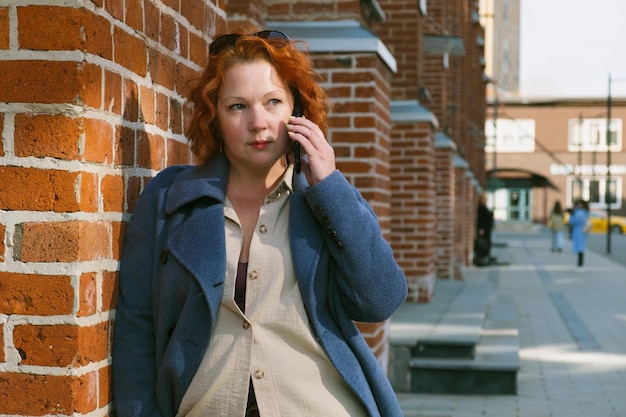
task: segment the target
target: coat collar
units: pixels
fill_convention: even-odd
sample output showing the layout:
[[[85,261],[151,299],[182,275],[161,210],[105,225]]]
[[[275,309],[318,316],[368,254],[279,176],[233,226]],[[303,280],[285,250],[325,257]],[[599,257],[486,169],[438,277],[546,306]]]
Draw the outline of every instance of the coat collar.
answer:
[[[183,172],[175,179],[170,188],[165,203],[165,210],[167,214],[172,214],[184,206],[200,198],[207,197],[223,202],[225,195],[230,163],[223,153],[218,153],[203,165],[193,166]]]
[[[184,206],[194,201],[204,197],[211,198],[224,203],[230,164],[224,153],[218,153],[211,158],[205,163],[201,165],[193,166],[181,173],[174,181],[171,186],[165,201],[165,208],[166,214],[172,214]],[[303,191],[309,187],[304,173],[296,174],[294,172],[292,184],[293,191]]]

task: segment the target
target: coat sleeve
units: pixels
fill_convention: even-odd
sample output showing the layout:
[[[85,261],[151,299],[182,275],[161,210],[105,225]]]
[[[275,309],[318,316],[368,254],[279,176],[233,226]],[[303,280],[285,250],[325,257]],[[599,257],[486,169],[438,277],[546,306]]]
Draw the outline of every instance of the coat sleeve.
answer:
[[[169,177],[178,170],[170,168],[149,182],[139,199],[124,235],[120,268],[119,285],[119,293],[116,308],[112,353],[113,359],[112,372],[113,398],[117,417],[162,416],[156,394],[156,383],[157,365],[155,336],[154,332],[153,275],[154,255],[157,244],[159,219],[162,215],[158,209],[160,197],[164,194]]]
[[[371,208],[356,189],[345,178],[338,169],[323,181],[304,191],[307,203],[324,232],[326,242],[337,270],[335,274],[338,278],[335,284],[342,297],[344,309],[352,320],[364,322],[378,322],[387,320],[407,298],[407,286],[406,277],[394,258],[391,247],[383,236],[376,216]]]

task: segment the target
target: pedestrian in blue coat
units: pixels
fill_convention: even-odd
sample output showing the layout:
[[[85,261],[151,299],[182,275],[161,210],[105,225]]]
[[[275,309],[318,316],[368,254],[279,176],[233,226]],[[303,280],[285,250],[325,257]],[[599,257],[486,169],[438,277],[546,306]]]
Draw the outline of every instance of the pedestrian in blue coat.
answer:
[[[193,417],[197,416],[402,417],[402,412],[386,374],[353,322],[383,322],[407,299],[407,281],[382,233],[373,210],[336,167],[334,151],[326,139],[328,101],[305,51],[278,31],[262,31],[249,35],[229,34],[216,38],[210,46],[209,62],[191,95],[191,120],[187,134],[200,165],[169,167],[157,175],[143,190],[125,234],[120,269],[119,297],[116,311],[112,369],[115,411],[118,417]],[[295,141],[302,149],[302,159],[296,155]]]
[[[577,270],[582,272],[584,265],[584,253],[586,249],[587,241],[587,235],[589,232],[588,222],[589,218],[589,207],[587,201],[583,200],[577,200],[568,221],[572,228],[571,237],[572,235],[572,247],[573,251],[577,256]]]

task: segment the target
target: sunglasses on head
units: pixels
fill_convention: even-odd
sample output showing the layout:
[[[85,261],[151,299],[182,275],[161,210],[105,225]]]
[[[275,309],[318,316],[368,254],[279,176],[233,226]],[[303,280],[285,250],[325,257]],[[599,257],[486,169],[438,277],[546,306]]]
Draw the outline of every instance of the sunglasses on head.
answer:
[[[210,45],[209,48],[209,55],[214,55],[219,53],[225,49],[234,46],[236,40],[242,36],[244,36],[240,34],[228,34],[217,37]],[[258,37],[264,39],[278,39],[289,40],[289,37],[285,34],[279,31],[273,30],[265,30],[248,35]]]

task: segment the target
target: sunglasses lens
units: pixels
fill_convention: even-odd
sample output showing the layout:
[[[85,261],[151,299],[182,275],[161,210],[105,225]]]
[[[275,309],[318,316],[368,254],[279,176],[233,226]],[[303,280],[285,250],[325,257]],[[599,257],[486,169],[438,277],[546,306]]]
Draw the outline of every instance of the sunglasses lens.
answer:
[[[235,42],[241,35],[237,34],[229,34],[218,37],[209,45],[209,54],[212,55],[216,54],[220,52],[225,48],[233,46]]]
[[[219,53],[226,48],[231,47],[235,44],[236,40],[242,35],[236,34],[227,34],[217,38],[210,44],[209,49],[209,54],[214,55]],[[288,36],[280,31],[270,30],[266,30],[255,33],[250,36],[258,37],[264,39],[278,39],[289,40]]]
[[[261,31],[253,34],[253,36],[256,36],[265,39],[280,39],[289,40],[289,37],[285,34],[279,31],[271,30],[264,30],[266,31]]]

